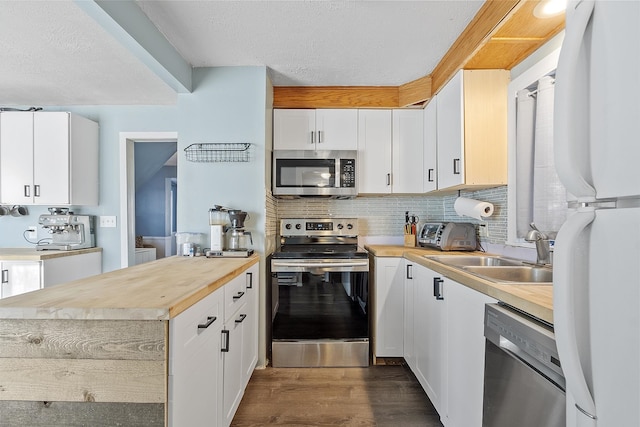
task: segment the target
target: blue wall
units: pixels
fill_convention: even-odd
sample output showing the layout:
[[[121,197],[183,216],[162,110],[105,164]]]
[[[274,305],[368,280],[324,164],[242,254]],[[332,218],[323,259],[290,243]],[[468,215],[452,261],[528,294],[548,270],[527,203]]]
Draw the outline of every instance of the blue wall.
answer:
[[[251,218],[246,225],[254,233],[254,248],[261,252],[264,244],[265,178],[265,138],[267,130],[265,107],[272,94],[266,94],[270,85],[265,67],[222,67],[193,69],[194,91],[190,94],[179,94],[176,106],[85,106],[50,108],[45,110],[70,111],[97,121],[100,126],[100,199],[98,207],[79,207],[72,210],[80,213],[118,216],[118,228],[97,228],[97,243],[103,250],[103,272],[120,268],[120,157],[119,132],[178,132],[178,184],[180,189],[177,202],[177,232],[185,231],[209,233],[208,210],[215,203],[249,211]],[[195,163],[186,161],[183,151],[185,147],[194,142],[248,142],[254,144],[252,160],[247,163]],[[0,247],[33,247],[23,239],[23,232],[28,226],[37,224],[38,214],[47,213],[46,206],[30,206],[28,217],[0,217]]]
[[[135,235],[146,236],[169,236],[165,233],[166,211],[166,179],[176,177],[176,167],[172,166],[163,166],[156,174],[143,184],[136,189],[136,231]]]

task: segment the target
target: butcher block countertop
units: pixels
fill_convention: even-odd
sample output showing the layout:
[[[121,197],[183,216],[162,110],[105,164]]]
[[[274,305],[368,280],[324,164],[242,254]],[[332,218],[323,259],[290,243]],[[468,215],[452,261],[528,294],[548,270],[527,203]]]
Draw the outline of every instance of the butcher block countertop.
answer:
[[[23,261],[36,261],[84,254],[96,252],[101,252],[103,248],[97,247],[91,248],[65,251],[57,250],[49,250],[39,251],[34,248],[0,248],[0,260],[4,260],[8,261],[12,260]]]
[[[236,277],[243,271],[259,261],[259,255],[254,255],[248,258],[215,258],[174,256],[118,270],[12,297],[0,299],[0,319],[89,319],[112,320],[167,320],[176,316],[189,307]]]
[[[424,255],[468,255],[472,254],[487,255],[481,252],[444,252],[432,249],[416,247],[417,248],[387,245],[372,245],[364,247],[373,255],[379,257],[402,257],[435,271],[457,282],[494,298],[552,324],[553,320],[553,287],[549,285],[535,285],[531,284],[521,285],[514,285],[502,284],[480,278],[461,269],[445,265],[428,259]]]

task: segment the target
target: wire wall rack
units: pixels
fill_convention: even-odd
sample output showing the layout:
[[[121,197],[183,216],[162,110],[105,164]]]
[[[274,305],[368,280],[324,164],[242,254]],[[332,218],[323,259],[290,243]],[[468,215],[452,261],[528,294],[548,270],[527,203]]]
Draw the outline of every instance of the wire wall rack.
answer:
[[[187,161],[198,162],[249,162],[251,158],[251,143],[194,143],[184,149]]]

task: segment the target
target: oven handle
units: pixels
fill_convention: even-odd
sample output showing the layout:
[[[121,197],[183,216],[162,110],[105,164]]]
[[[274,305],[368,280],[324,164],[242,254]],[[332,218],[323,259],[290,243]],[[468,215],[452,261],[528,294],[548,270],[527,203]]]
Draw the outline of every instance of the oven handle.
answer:
[[[368,266],[368,259],[367,261],[355,262],[290,262],[272,261],[272,266],[277,267],[342,267],[364,267]]]

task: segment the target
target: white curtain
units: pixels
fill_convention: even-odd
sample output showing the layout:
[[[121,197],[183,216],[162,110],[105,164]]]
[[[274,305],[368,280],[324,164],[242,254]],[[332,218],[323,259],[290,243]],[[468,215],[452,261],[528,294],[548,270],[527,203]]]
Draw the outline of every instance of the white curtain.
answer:
[[[526,90],[518,92],[517,113],[517,192],[516,206],[517,216],[517,237],[524,237],[530,229],[529,224],[533,221],[541,231],[554,235],[566,219],[567,205],[567,194],[556,173],[553,155],[553,129],[554,77],[546,76],[539,80],[535,91]]]

